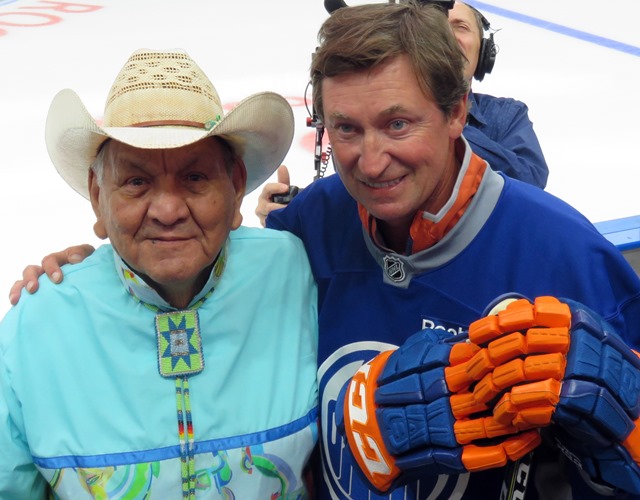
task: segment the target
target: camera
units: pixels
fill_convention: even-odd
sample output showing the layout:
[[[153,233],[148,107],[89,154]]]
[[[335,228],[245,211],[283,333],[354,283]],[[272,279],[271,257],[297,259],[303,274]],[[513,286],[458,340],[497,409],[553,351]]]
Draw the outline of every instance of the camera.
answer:
[[[440,7],[444,10],[447,11],[453,8],[455,0],[419,0],[420,3],[425,4],[433,4]],[[331,13],[340,8],[348,6],[344,0],[324,0],[324,6],[328,13]]]

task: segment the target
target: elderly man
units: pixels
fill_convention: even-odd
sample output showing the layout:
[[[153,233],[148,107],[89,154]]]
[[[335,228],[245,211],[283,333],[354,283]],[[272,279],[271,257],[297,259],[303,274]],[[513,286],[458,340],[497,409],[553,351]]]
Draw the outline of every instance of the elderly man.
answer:
[[[55,168],[74,189],[90,199],[96,217],[95,234],[110,241],[67,275],[62,287],[47,287],[9,312],[0,326],[0,499],[42,498],[48,487],[57,498],[299,498],[307,496],[303,471],[316,441],[316,401],[317,297],[306,254],[298,238],[286,233],[241,227],[240,205],[246,191],[254,189],[272,173],[288,150],[293,134],[293,116],[287,101],[279,95],[267,92],[248,97],[225,116],[216,90],[197,64],[184,51],[135,51],[120,72],[108,96],[102,126],[94,122],[73,90],[63,90],[53,100],[46,123],[46,143]]]
[[[628,347],[640,344],[640,280],[617,250],[579,213],[548,193],[492,170],[470,147],[462,134],[466,121],[468,81],[464,74],[465,59],[441,9],[410,2],[354,6],[337,10],[323,24],[311,69],[315,105],[328,131],[338,174],[312,183],[284,209],[270,213],[267,226],[296,233],[305,244],[318,287],[320,420],[322,468],[317,477],[318,499],[361,499],[383,494],[387,499],[464,498],[527,498],[597,498],[640,493],[640,358]]]

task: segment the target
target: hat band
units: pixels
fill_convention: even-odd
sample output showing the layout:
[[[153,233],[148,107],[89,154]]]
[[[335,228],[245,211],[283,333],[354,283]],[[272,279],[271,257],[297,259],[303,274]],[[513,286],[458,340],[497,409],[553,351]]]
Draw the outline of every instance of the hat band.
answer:
[[[206,128],[205,123],[182,120],[163,120],[161,121],[152,121],[142,122],[134,124],[128,125],[131,127],[144,127],[167,126],[184,126],[198,128]]]

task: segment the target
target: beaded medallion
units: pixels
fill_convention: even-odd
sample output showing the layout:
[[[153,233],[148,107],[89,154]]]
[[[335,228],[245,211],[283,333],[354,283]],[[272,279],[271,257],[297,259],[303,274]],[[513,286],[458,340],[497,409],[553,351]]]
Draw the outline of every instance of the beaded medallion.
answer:
[[[201,372],[204,367],[204,361],[197,310],[182,310],[160,313],[156,314],[156,328],[158,348],[158,366],[161,375],[166,378],[173,378],[181,376],[190,376]]]

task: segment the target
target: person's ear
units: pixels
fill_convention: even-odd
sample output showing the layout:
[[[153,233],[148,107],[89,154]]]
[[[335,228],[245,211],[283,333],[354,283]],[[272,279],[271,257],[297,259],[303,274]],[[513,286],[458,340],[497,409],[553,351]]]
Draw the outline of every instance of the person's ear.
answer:
[[[468,112],[468,92],[458,102],[452,109],[449,119],[450,138],[455,140],[460,137],[466,124]]]
[[[241,225],[243,218],[240,209],[246,191],[247,175],[246,168],[244,162],[241,158],[237,158],[234,162],[232,173],[232,182],[235,192],[235,197],[234,201],[235,205],[234,210],[234,215],[232,225],[232,229],[236,229]]]
[[[100,189],[97,177],[93,169],[89,169],[88,180],[89,192],[92,208],[96,217],[96,221],[93,228],[97,237],[101,239],[105,239],[108,237],[99,201]]]

